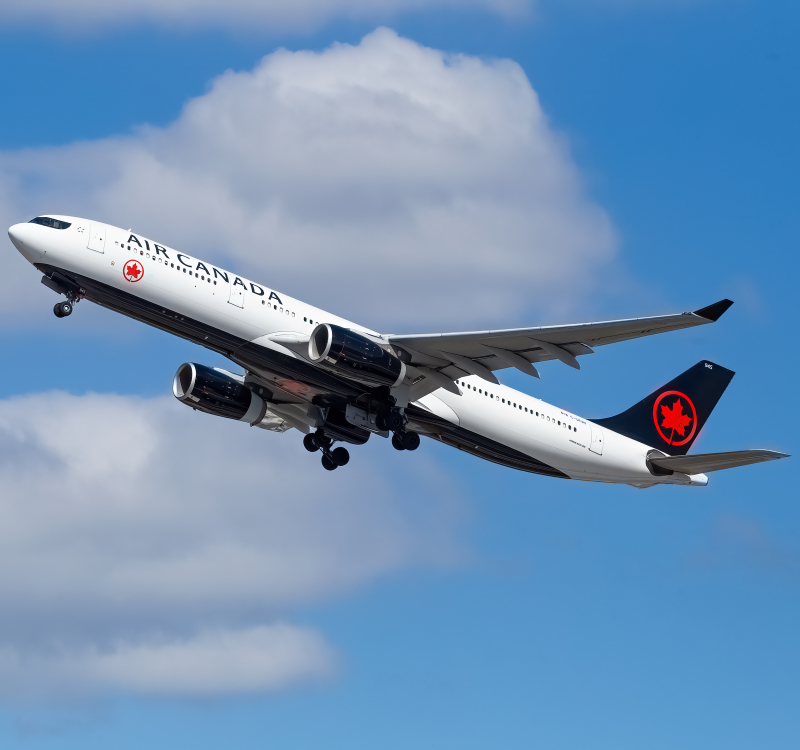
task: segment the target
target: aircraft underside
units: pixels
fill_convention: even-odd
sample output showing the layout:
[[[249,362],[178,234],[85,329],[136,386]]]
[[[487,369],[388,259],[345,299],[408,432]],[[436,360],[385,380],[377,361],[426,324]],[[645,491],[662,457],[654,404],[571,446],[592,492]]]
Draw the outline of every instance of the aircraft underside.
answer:
[[[264,348],[197,320],[80,274],[63,269],[39,264],[37,268],[48,275],[67,280],[84,291],[86,299],[104,307],[193,342],[223,355],[248,370],[262,373],[266,384],[283,396],[343,411],[349,401],[369,395],[369,389],[333,376],[304,362]],[[405,411],[409,429],[485,460],[511,468],[548,476],[569,479],[566,474],[547,464],[490,438],[460,427],[410,403]],[[370,434],[365,431],[363,443]]]

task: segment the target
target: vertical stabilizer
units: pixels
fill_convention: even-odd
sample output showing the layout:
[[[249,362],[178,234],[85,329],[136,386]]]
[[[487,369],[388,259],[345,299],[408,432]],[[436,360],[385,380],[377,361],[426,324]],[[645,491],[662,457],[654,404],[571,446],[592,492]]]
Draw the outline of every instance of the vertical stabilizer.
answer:
[[[708,361],[701,361],[694,366],[623,413],[605,419],[593,420],[597,424],[641,442],[670,455],[685,455],[688,451],[725,390],[734,376],[735,372]]]

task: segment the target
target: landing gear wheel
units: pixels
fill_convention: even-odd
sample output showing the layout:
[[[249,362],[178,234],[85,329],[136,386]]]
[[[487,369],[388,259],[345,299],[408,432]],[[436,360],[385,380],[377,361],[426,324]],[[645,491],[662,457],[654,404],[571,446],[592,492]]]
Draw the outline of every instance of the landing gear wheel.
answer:
[[[306,434],[303,439],[303,444],[307,451],[312,452],[316,452],[318,449],[315,438],[314,434]]]
[[[402,439],[398,434],[393,434],[391,441],[392,445],[397,451],[402,451],[406,449]]]
[[[403,445],[406,450],[413,451],[419,447],[420,443],[420,437],[417,433],[412,431],[408,431],[403,434],[402,441]]]
[[[309,436],[313,437],[314,443],[318,448],[324,450],[330,447],[332,440],[328,437],[321,431],[316,432]]]
[[[326,454],[322,456],[321,461],[322,465],[326,470],[331,471],[335,470],[337,468],[337,464],[334,461],[329,455]]]
[[[393,411],[394,412],[390,412],[387,418],[388,429],[392,431],[396,431],[402,428],[404,422],[403,418],[401,414]]]
[[[55,316],[61,318],[69,316],[72,313],[73,307],[71,303],[67,301],[56,303],[53,309]]]
[[[339,447],[332,450],[330,454],[331,458],[337,466],[345,466],[349,462],[350,458],[349,452],[343,447]]]

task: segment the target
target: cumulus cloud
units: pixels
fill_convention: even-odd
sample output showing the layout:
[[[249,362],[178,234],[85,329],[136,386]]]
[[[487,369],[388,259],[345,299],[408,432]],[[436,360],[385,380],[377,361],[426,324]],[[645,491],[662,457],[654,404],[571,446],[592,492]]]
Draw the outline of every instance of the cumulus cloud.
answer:
[[[84,30],[112,24],[142,21],[171,26],[189,28],[208,26],[271,30],[314,28],[335,17],[378,19],[404,12],[437,9],[458,11],[481,10],[507,17],[517,17],[529,11],[529,0],[230,0],[225,4],[209,0],[116,0],[112,3],[101,0],[28,0],[24,3],[3,0],[0,4],[0,18],[9,21],[30,21]]]
[[[277,435],[192,411],[168,398],[148,399],[103,395],[72,396],[52,393],[0,401],[0,687],[4,699],[114,690],[178,694],[211,694],[272,689],[329,678],[337,661],[323,635],[290,621],[300,606],[311,605],[409,566],[449,566],[460,560],[458,490],[426,463],[422,452],[411,458],[372,444],[356,450],[348,469],[329,474],[302,448],[297,431]],[[385,479],[402,470],[402,484]]]
[[[494,325],[527,315],[567,313],[599,285],[613,266],[617,240],[607,215],[588,198],[563,138],[553,130],[525,73],[513,61],[481,59],[427,48],[381,27],[355,46],[337,44],[319,53],[279,50],[265,57],[253,71],[225,73],[215,80],[206,94],[189,102],[178,119],[165,128],[143,127],[133,135],[61,147],[0,154],[0,218],[10,223],[45,211],[87,216],[140,232],[198,256],[229,265],[266,284],[382,330]],[[31,294],[31,273],[18,258],[0,282],[0,304],[19,316],[50,300],[45,291]]]

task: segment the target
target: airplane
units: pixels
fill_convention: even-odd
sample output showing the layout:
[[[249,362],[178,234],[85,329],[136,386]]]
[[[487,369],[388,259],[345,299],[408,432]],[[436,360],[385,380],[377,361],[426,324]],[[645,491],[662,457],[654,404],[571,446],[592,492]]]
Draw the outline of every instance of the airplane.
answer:
[[[647,488],[657,485],[706,486],[708,472],[782,458],[788,454],[762,449],[689,455],[691,447],[735,373],[711,361],[702,361],[619,415],[590,420],[498,383],[496,371],[511,367],[538,378],[537,364],[552,361],[580,370],[578,358],[608,344],[716,322],[733,303],[726,299],[692,312],[582,324],[435,334],[381,334],[133,232],[92,220],[52,214],[11,226],[7,232],[16,249],[42,274],[41,283],[66,298],[53,306],[56,317],[68,317],[83,298],[212,350],[245,370],[245,376],[196,363],[181,364],[173,380],[173,396],[193,409],[280,433],[293,429],[302,433],[306,450],[321,453],[322,466],[329,472],[350,462],[347,445],[363,445],[373,434],[388,439],[396,450],[416,451],[423,435],[497,464],[544,476]]]

